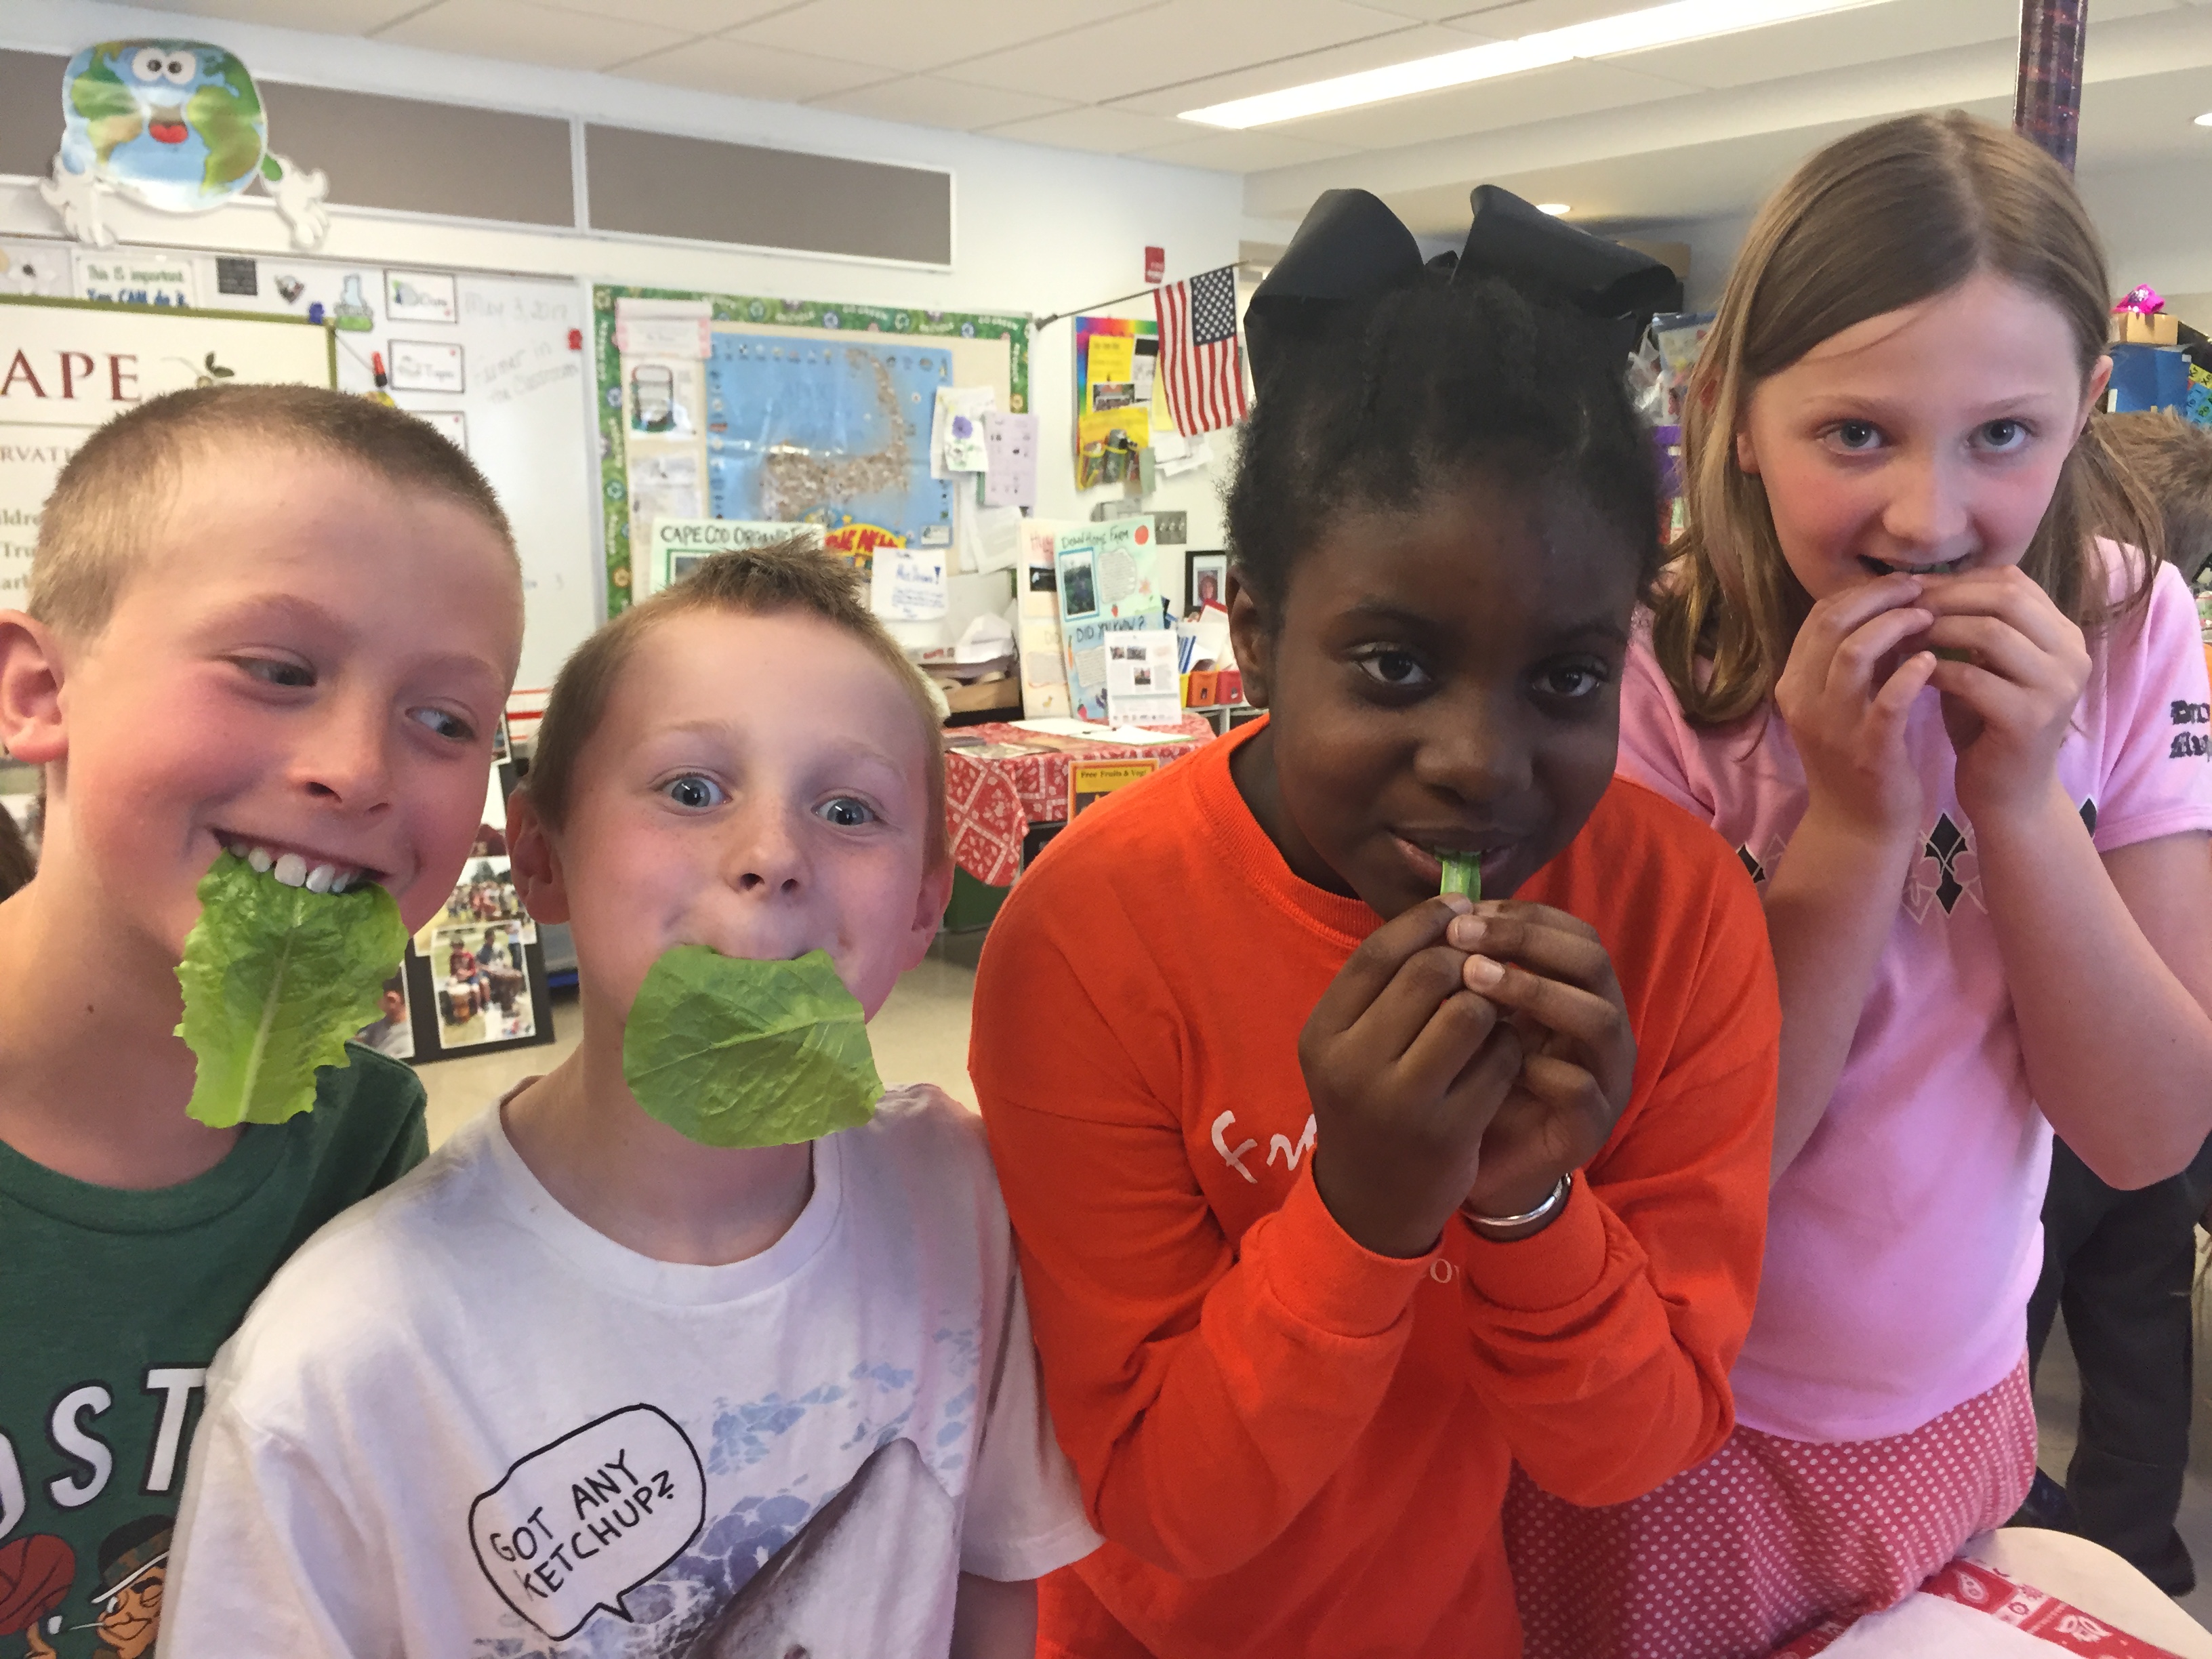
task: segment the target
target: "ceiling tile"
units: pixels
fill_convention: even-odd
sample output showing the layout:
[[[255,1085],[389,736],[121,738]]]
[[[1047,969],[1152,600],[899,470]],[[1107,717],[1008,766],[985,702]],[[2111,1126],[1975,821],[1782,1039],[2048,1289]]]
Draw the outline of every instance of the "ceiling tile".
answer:
[[[1438,19],[1452,27],[1508,39],[1647,9],[1653,0],[1505,0],[1504,3],[1461,5]]]
[[[854,114],[917,125],[969,130],[1075,107],[1072,101],[1025,92],[963,84],[927,76],[911,76],[808,100],[816,106]]]
[[[1578,62],[1329,115],[1282,124],[1280,130],[1297,137],[1362,149],[1391,149],[1681,96],[1691,88],[1605,64]]]
[[[1159,0],[971,0],[957,7],[918,3],[885,4],[883,0],[809,0],[793,6],[787,0],[781,10],[735,31],[740,38],[784,49],[874,64],[895,70],[922,70],[1141,11]]]
[[[1188,82],[1112,100],[1115,106],[1152,113],[1175,114],[1221,101],[1285,88],[1353,72],[1404,63],[1478,44],[1472,37],[1431,26],[1408,24],[1391,32],[1296,57],[1285,58],[1197,81]]]
[[[347,35],[362,35],[420,7],[421,0],[164,0],[164,10],[200,17]]]
[[[942,71],[953,79],[1017,88],[1066,89],[1101,102],[1204,78],[1411,27],[1404,18],[1344,0],[1268,0],[1263,7],[1247,0],[1170,0],[1145,12],[948,66]]]
[[[702,91],[793,103],[851,89],[886,78],[879,68],[748,44],[723,36],[690,42],[623,64],[617,72],[623,76]]]
[[[1107,154],[1121,154],[1180,141],[1188,137],[1189,124],[1106,107],[1076,109],[994,125],[985,130],[987,136]]]
[[[1733,87],[1909,57],[1997,40],[2017,40],[2020,21],[2020,0],[1917,0],[1910,9],[1890,3],[1783,23],[1672,46],[1652,49],[1601,60],[1643,72],[1706,87]]]
[[[529,0],[439,0],[438,3],[377,31],[378,39],[418,47],[577,70],[600,70],[683,39],[682,32],[529,3]]]
[[[1140,158],[1240,173],[1328,159],[1352,153],[1349,147],[1327,145],[1275,131],[1212,131],[1182,123],[1193,136],[1175,143],[1134,151]]]
[[[544,3],[562,9],[586,13],[627,22],[640,22],[689,37],[718,32],[751,21],[790,5],[793,0],[540,0]]]

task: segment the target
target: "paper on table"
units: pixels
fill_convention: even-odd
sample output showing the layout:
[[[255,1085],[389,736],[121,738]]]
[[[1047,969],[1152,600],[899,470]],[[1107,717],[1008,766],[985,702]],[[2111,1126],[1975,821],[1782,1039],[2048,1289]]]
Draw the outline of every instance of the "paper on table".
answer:
[[[1176,732],[1165,732],[1130,726],[1109,726],[1077,719],[1056,717],[1025,719],[1011,723],[1017,727],[1047,736],[1123,744],[1159,744],[1200,741],[1196,735]]]
[[[983,502],[989,507],[1035,507],[1036,501],[1038,429],[1036,415],[994,412],[986,412],[982,423],[988,465],[984,483]]]
[[[920,621],[939,619],[946,614],[949,601],[943,550],[884,545],[875,550],[871,578],[871,609],[886,620]]]

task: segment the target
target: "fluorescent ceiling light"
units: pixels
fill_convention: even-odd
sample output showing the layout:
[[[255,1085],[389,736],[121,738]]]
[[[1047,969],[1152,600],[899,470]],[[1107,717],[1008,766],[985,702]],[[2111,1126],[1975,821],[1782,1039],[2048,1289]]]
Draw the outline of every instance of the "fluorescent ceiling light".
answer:
[[[1674,0],[1670,3],[1237,100],[1182,112],[1178,118],[1223,128],[1243,129],[1330,112],[1583,59],[1611,57],[1880,3],[1882,0]]]
[[[1571,204],[1564,203],[1547,203],[1537,204],[1539,211],[1554,216],[1564,216],[1571,211]]]
[[[2209,112],[2194,118],[2194,125],[2203,127],[2212,127],[2212,112]]]

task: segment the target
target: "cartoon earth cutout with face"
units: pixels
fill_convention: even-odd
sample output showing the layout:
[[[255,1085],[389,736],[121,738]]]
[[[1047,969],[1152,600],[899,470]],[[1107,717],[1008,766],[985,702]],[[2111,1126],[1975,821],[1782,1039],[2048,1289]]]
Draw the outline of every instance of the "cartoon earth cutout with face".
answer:
[[[127,41],[99,44],[78,52],[64,72],[63,163],[72,172],[91,171],[127,197],[161,210],[188,213],[219,206],[246,190],[266,164],[272,178],[281,176],[281,167],[265,161],[267,124],[259,94],[244,64],[223,48],[179,41]]]
[[[236,55],[208,43],[169,39],[101,42],[79,51],[65,67],[62,92],[64,127],[61,147],[41,191],[78,240],[108,246],[116,238],[100,222],[97,196],[107,191],[167,212],[199,212],[222,207],[261,180],[292,226],[295,246],[318,246],[329,225],[320,202],[328,187],[324,174],[300,170],[269,150],[266,112],[250,72]]]

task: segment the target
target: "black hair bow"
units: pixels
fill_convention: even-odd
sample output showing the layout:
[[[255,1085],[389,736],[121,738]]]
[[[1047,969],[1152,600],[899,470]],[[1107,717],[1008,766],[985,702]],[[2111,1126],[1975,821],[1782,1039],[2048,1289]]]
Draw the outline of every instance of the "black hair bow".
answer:
[[[1498,186],[1482,184],[1471,191],[1472,220],[1462,252],[1441,254],[1425,267],[1417,242],[1396,215],[1375,195],[1356,188],[1323,191],[1303,220],[1285,252],[1251,296],[1245,325],[1255,386],[1263,386],[1273,367],[1319,332],[1343,306],[1421,279],[1503,278],[1538,299],[1567,303],[1600,320],[1623,358],[1632,351],[1654,313],[1680,308],[1682,282],[1660,261],[1567,223]]]

